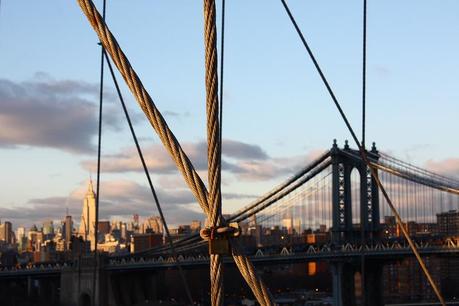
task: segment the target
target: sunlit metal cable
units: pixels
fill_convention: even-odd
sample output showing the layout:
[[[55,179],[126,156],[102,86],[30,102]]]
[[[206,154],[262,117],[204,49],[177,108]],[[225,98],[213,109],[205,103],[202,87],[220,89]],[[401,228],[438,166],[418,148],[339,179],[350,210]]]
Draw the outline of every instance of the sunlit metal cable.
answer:
[[[180,277],[185,289],[185,292],[190,303],[193,304],[192,296],[187,282],[180,262],[172,240],[168,225],[166,220],[155,189],[150,176],[149,171],[147,166],[134,129],[118,83],[112,66],[107,54],[104,51],[104,55],[108,65],[116,90],[132,136],[140,159],[151,191],[165,231],[170,250],[175,261],[179,272]]]

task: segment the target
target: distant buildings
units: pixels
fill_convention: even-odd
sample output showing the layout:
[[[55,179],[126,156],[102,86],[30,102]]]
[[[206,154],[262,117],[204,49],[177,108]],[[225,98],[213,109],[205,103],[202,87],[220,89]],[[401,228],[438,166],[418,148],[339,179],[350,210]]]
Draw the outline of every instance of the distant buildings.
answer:
[[[200,231],[201,229],[201,221],[197,220],[192,220],[191,225],[190,223],[190,228],[193,233],[196,233]]]
[[[141,231],[141,233],[163,233],[163,225],[160,217],[158,216],[152,217],[154,216],[150,217],[142,224]]]
[[[131,236],[130,247],[131,254],[132,253],[138,252],[149,249],[155,246],[157,246],[163,244],[163,238],[162,234],[148,233],[146,234],[135,234]]]
[[[438,232],[441,234],[448,235],[458,235],[459,233],[459,211],[453,210],[450,211],[438,214],[437,215]]]

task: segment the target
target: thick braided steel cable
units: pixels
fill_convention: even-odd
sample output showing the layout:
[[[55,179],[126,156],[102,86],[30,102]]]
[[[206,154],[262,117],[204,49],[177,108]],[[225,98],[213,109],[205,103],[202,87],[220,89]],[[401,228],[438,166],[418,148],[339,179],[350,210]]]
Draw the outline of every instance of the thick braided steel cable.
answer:
[[[312,171],[326,159],[330,156],[330,151],[328,150],[321,155],[312,162],[307,166],[296,173],[285,181],[266,193],[256,200],[250,203],[243,208],[232,215],[225,221],[229,222],[241,220],[237,218],[255,209],[259,206],[263,206],[269,200],[286,189],[290,185]],[[193,245],[201,240],[199,233],[181,239],[174,242],[174,245],[178,246],[182,246],[184,244],[188,244]],[[132,254],[135,256],[140,256],[150,254],[155,254],[159,253],[164,252],[168,249],[168,246],[160,246],[162,247],[157,247]],[[125,257],[128,255],[116,256],[119,257]]]
[[[91,0],[77,0],[83,12],[98,36],[106,51],[109,54],[120,73],[153,127],[159,136],[163,144],[169,152],[204,212],[209,215],[208,195],[206,187],[195,170],[191,162],[170,129],[148,93],[109,29]],[[245,256],[240,253],[240,246],[232,241],[232,247],[233,257],[241,273],[248,283],[258,301],[262,305],[274,305],[265,285],[255,272],[253,267]]]
[[[109,58],[107,54],[103,48],[102,48],[105,60],[106,60],[121,105],[133,139],[145,174],[157,209],[159,213],[164,229],[169,246],[171,254],[175,261],[178,268],[179,274],[184,287],[186,295],[190,304],[194,304],[193,303],[192,295],[185,277],[182,266],[178,257],[169,229],[168,225],[161,206],[155,189],[147,166],[136,134],[129,114],[126,106],[117,80],[112,66]]]
[[[263,306],[274,305],[274,303],[271,295],[264,283],[259,278],[255,271],[255,269],[248,257],[241,253],[240,251],[242,248],[237,240],[238,239],[231,239],[232,251],[232,255],[235,262],[239,269],[241,274],[251,289],[253,293],[259,304]]]
[[[205,73],[206,97],[207,128],[208,150],[208,173],[209,193],[208,197],[209,207],[209,211],[208,216],[210,224],[215,227],[219,221],[221,213],[221,204],[220,181],[221,174],[219,124],[218,86],[217,65],[217,55],[216,42],[217,42],[215,0],[204,0],[204,30],[205,52],[205,65],[206,69]]]
[[[265,209],[297,189],[297,188],[306,183],[322,171],[328,165],[330,165],[330,160],[327,160],[331,152],[327,151],[326,153],[289,179],[254,202],[248,205],[243,209],[229,217],[226,221],[231,221],[240,222],[245,220],[257,213]],[[191,247],[201,239],[198,233],[190,237],[184,238],[174,243],[176,246],[191,245]],[[164,252],[168,249],[167,245],[162,247],[157,247],[147,251],[140,252],[135,255],[154,254]]]
[[[221,225],[221,190],[220,186],[221,176],[221,153],[220,148],[221,142],[219,128],[218,82],[217,67],[217,47],[216,49],[217,40],[216,17],[215,0],[204,0],[204,32],[205,54],[205,70],[206,104],[207,123],[208,161],[208,180],[209,192],[208,196],[209,212],[207,215],[208,221],[213,228]],[[223,270],[222,255],[218,254],[210,254],[210,263],[211,305],[218,306],[223,304]]]
[[[285,0],[281,0],[281,1],[286,12],[315,67],[320,76],[322,81],[346,126],[358,148],[362,159],[370,170],[372,176],[387,202],[396,219],[397,223],[400,227],[404,236],[407,241],[419,264],[434,291],[439,301],[442,305],[446,305],[443,297],[437,286],[433,280],[426,266],[408,232],[403,225],[403,222],[397,210],[393,204],[377,173],[376,168],[372,166],[367,154],[357,136],[335,95],[307,42],[302,33]]]
[[[134,70],[101,16],[94,4],[92,0],[77,0],[83,12],[86,16],[97,34],[107,53],[109,54],[138,103],[156,132],[178,167],[195,197],[203,210],[207,214],[209,210],[206,187],[197,173],[188,157],[181,147],[178,141],[168,126],[164,118],[159,111]]]

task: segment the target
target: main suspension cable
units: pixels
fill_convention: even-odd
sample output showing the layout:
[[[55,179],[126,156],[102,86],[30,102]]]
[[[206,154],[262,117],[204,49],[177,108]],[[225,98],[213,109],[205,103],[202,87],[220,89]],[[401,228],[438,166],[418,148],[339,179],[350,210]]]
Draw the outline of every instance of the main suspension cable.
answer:
[[[187,297],[191,305],[193,304],[193,301],[191,293],[183,271],[182,266],[178,257],[166,220],[155,189],[147,166],[141,149],[129,114],[126,106],[118,83],[112,66],[109,58],[104,49],[104,55],[112,77],[116,90],[132,136],[148,182],[151,191],[162,222],[164,227],[170,250],[175,261],[182,281],[186,292]]]
[[[145,115],[156,132],[182,174],[187,184],[203,210],[208,215],[214,215],[216,207],[209,204],[210,200],[215,199],[207,189],[204,183],[197,172],[175,136],[168,126],[164,118],[155,105],[153,100],[147,91],[108,27],[99,13],[92,0],[77,0],[82,11],[86,16],[90,24],[98,36],[111,58],[123,77]],[[231,249],[231,254],[243,277],[251,289],[258,301],[262,305],[274,305],[273,300],[266,286],[261,279],[256,273],[253,265],[247,256],[242,253],[240,245],[237,240],[230,239]],[[218,121],[213,121],[213,125],[218,131]],[[220,220],[225,223],[222,214],[217,214]],[[213,140],[218,140],[219,133],[215,133]],[[218,116],[218,111],[215,111],[212,115]],[[219,172],[209,171],[211,173],[216,174]],[[214,161],[218,161],[217,157]]]
[[[375,181],[382,193],[394,215],[401,229],[404,236],[407,240],[409,245],[418,261],[418,262],[427,278],[441,304],[446,306],[444,299],[426,267],[415,245],[404,226],[401,218],[398,212],[395,208],[386,191],[375,169],[371,165],[366,153],[363,148],[340,105],[336,97],[312,52],[302,33],[285,0],[281,0],[282,4],[303,44],[307,51],[313,63],[333,101],[348,129],[359,150],[361,156],[366,165],[370,170]]]

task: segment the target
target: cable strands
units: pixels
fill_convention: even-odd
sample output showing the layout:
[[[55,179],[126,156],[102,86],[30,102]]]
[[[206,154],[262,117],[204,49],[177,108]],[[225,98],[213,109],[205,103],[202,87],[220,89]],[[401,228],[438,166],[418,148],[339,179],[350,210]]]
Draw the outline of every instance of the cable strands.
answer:
[[[205,213],[209,215],[208,193],[206,187],[194,168],[191,162],[168,126],[164,118],[159,111],[123,52],[91,0],[77,0],[80,7],[98,36],[108,54],[109,54],[138,103],[176,164],[182,174],[190,189]],[[252,290],[258,302],[262,305],[274,305],[268,292],[266,287],[255,273],[254,269],[247,257],[241,254],[238,244],[231,240],[233,257],[242,275]]]
[[[227,222],[240,221],[242,216],[242,218],[246,218],[248,212],[252,211],[267,204],[267,201],[271,199],[268,203],[272,203],[272,198],[276,195],[283,191],[290,185],[302,178],[302,184],[308,181],[304,180],[304,176],[309,173],[318,166],[326,160],[330,155],[330,151],[327,151],[324,153],[306,167],[302,169],[295,174],[284,182],[263,195],[261,197],[247,205],[242,209],[238,211],[232,215],[228,218]],[[191,244],[200,240],[199,234],[196,234],[189,237],[186,237],[174,242],[175,246],[181,245],[185,243],[189,243]],[[158,247],[145,251],[135,253],[135,255],[140,255],[149,253],[158,253],[166,249],[167,249],[167,245],[162,247]],[[318,173],[316,170],[314,173]]]
[[[97,34],[105,49],[112,59],[117,68],[145,114],[158,135],[163,144],[166,148],[184,177],[193,194],[197,199],[203,210],[207,214],[209,210],[206,187],[195,170],[192,164],[168,126],[164,118],[159,111],[123,52],[112,34],[105,23],[91,0],[77,0],[83,12],[86,16]]]
[[[447,192],[453,194],[459,195],[459,188],[441,181],[426,177],[422,177],[417,173],[407,171],[409,170],[398,168],[391,164],[389,164],[383,161],[375,161],[370,158],[366,157],[369,161],[371,166],[378,169],[410,181],[416,183],[424,185],[438,190]],[[363,157],[359,154],[346,151],[340,151],[344,154],[356,160]],[[434,172],[432,176],[437,176]]]
[[[112,66],[109,58],[104,50],[104,56],[110,71],[118,96],[130,130],[132,136],[136,146],[137,151],[143,167],[151,191],[162,222],[166,233],[166,237],[168,241],[170,250],[178,268],[179,273],[185,289],[185,292],[189,301],[190,305],[192,305],[193,301],[189,287],[184,275],[181,263],[178,259],[178,256],[171,237],[169,229],[160,204],[147,167],[144,157],[135,132],[120,89]]]
[[[221,177],[221,160],[219,124],[218,115],[219,117],[217,63],[217,55],[216,42],[217,38],[215,0],[204,0],[204,31],[205,53],[205,74],[206,96],[207,130],[208,154],[208,176],[209,196],[208,200],[209,206],[209,212],[207,216],[211,228],[218,228],[221,224],[221,191],[220,187]],[[210,261],[211,297],[211,305],[216,306],[223,304],[223,272],[222,255],[218,254],[210,254]]]
[[[314,56],[301,31],[298,26],[285,1],[286,0],[281,0],[282,3],[295,29],[315,66],[315,67],[328,91],[335,105],[339,112],[360,152],[362,159],[369,168],[374,179],[378,187],[381,191],[396,219],[396,220],[400,227],[404,236],[407,240],[409,245],[434,291],[438,299],[442,305],[446,305],[444,299],[426,267],[415,245],[404,226],[401,218],[389,197],[377,173],[375,168],[372,167],[367,155],[348,120],[339,103],[327,80]]]

